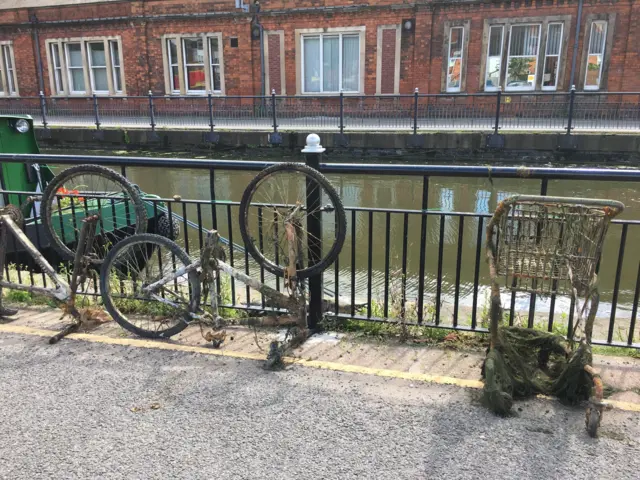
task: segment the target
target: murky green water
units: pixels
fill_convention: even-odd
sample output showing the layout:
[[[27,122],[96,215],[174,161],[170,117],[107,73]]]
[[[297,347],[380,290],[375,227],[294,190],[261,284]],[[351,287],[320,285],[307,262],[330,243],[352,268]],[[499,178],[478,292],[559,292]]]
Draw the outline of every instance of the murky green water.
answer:
[[[407,300],[415,301],[419,271],[421,215],[408,214],[406,233],[403,213],[392,213],[389,218],[389,244],[386,243],[387,223],[386,213],[356,212],[355,217],[355,296],[366,299],[367,286],[371,283],[373,297],[381,299],[385,296],[384,275],[387,253],[392,281],[387,291],[390,297],[399,295],[405,232],[407,249]],[[525,179],[469,179],[432,177],[429,186],[429,208],[443,212],[464,212],[491,213],[499,201],[512,194],[540,194],[540,181]],[[422,204],[422,178],[416,177],[380,176],[362,173],[338,176],[329,174],[329,179],[341,195],[345,206],[419,210]],[[425,282],[427,302],[435,302],[438,284],[438,247],[441,230],[440,221],[444,218],[441,287],[441,299],[443,306],[452,304],[455,288],[460,221],[458,217],[437,214],[428,216],[427,227]],[[184,199],[210,200],[210,182],[208,170],[141,168],[127,168],[127,176],[146,192],[168,197],[179,195]],[[605,181],[550,181],[547,194],[555,195],[613,199],[621,201],[627,206],[622,219],[640,219],[640,196],[637,184]],[[628,230],[627,241],[621,272],[617,315],[622,318],[630,316],[640,258],[640,226],[631,225]],[[478,218],[465,218],[462,233],[460,269],[460,305],[468,308],[472,302],[478,227]],[[604,249],[600,271],[601,315],[606,315],[610,310],[622,230],[621,225],[612,225]],[[215,171],[216,199],[238,201],[253,174],[248,172]],[[340,278],[339,295],[351,296],[352,228],[352,213],[348,211],[348,236],[339,259]],[[225,236],[231,235],[235,243],[241,243],[238,227],[238,207],[217,207],[218,229]],[[199,211],[203,228],[211,228],[211,208],[205,204]],[[488,282],[488,272],[481,249],[480,282],[485,287]],[[189,228],[188,239],[191,250],[197,245],[199,236],[196,230]],[[198,211],[194,205],[187,205],[185,209],[190,220],[197,221]],[[325,273],[325,285],[333,290],[334,271]],[[518,297],[517,309],[528,309],[528,296]],[[549,304],[542,298],[537,307],[543,311]],[[484,288],[480,287],[479,304],[484,303]],[[566,309],[567,303],[559,299],[557,308]],[[371,258],[369,258],[369,228],[371,228]],[[235,260],[242,260],[245,255],[237,251]],[[182,205],[176,205],[177,213],[182,214]],[[367,273],[371,261],[371,280]]]

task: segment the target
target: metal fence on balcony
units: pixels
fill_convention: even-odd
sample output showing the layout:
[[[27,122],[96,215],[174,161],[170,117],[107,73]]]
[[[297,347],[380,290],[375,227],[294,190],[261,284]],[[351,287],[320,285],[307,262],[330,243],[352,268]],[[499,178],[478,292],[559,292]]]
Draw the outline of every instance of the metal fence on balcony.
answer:
[[[488,200],[480,195],[473,201],[487,204],[472,211],[456,211],[456,203],[443,188],[438,191],[435,201],[433,193],[444,179],[455,178],[461,182],[476,182],[490,178],[492,183],[511,178],[519,193],[562,194],[568,196],[577,192],[566,186],[580,184],[588,190],[599,182],[631,182],[631,189],[640,182],[640,170],[450,166],[321,163],[319,167],[336,184],[343,178],[362,177],[363,173],[391,179],[402,178],[418,183],[412,208],[394,209],[383,199],[354,202],[352,192],[340,188],[347,214],[347,239],[337,262],[323,274],[323,294],[330,304],[328,317],[379,322],[396,322],[402,319],[406,324],[476,332],[486,332],[488,317],[488,273],[484,258],[484,230],[491,212]],[[238,226],[238,193],[230,190],[229,175],[242,175],[238,190],[252,174],[272,163],[224,160],[38,155],[0,155],[0,161],[38,162],[53,165],[92,163],[110,166],[131,177],[141,167],[140,175],[148,176],[153,168],[177,177],[187,173],[197,180],[200,198],[164,198],[152,202],[165,202],[182,226],[178,241],[192,256],[197,255],[207,229],[216,228],[232,247],[227,255],[230,263],[282,290],[283,283],[254,263],[241,244]],[[594,344],[640,347],[640,333],[636,324],[638,301],[640,297],[640,252],[626,246],[640,238],[640,219],[627,216],[612,223],[599,273],[602,299],[596,322]],[[573,305],[568,297],[518,294],[502,298],[509,322],[565,333],[573,328]],[[248,310],[264,310],[264,300],[251,294],[244,286],[231,280],[225,307]],[[22,282],[38,281],[38,276],[23,266]]]
[[[640,131],[640,93],[596,92],[579,92],[573,91],[564,93],[538,92],[532,93],[428,94],[369,96],[336,95],[332,96],[192,96],[149,96],[37,97],[0,97],[0,114],[30,114],[41,125],[103,128],[204,129],[276,131],[280,130],[357,132],[362,131],[391,131],[414,132],[446,130],[483,131],[551,131],[558,132],[577,131]]]

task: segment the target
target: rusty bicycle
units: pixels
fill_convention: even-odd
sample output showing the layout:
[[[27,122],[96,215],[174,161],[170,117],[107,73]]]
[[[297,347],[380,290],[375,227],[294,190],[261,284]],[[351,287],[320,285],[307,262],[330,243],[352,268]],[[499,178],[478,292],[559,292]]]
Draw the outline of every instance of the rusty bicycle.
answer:
[[[123,328],[142,337],[167,338],[177,334],[194,322],[215,328],[208,338],[218,346],[224,338],[225,321],[219,316],[217,282],[221,273],[227,274],[263,295],[275,306],[286,310],[296,318],[283,345],[271,344],[270,363],[278,363],[285,348],[306,332],[305,279],[321,273],[337,258],[346,237],[346,220],[344,208],[337,192],[321,173],[303,164],[283,163],[266,168],[249,183],[240,202],[239,227],[246,248],[256,262],[267,271],[284,278],[288,296],[226,263],[224,250],[217,231],[209,231],[198,259],[193,259],[174,241],[152,234],[134,235],[120,242],[109,252],[101,269],[101,293],[106,310]]]

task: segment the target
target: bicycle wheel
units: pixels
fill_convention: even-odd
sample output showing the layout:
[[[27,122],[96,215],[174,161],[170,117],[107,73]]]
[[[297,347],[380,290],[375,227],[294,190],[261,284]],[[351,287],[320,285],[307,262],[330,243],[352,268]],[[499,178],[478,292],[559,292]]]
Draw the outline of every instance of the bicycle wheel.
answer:
[[[189,255],[174,242],[162,236],[151,234],[140,234],[122,240],[108,253],[100,273],[102,299],[107,310],[117,323],[127,330],[141,336],[151,338],[168,338],[182,331],[192,319],[189,314],[197,311],[200,302],[201,288],[198,276],[195,270],[181,276],[152,292],[157,297],[142,292],[142,288],[176,272],[180,268],[188,266],[191,262]],[[174,304],[163,303],[157,296]]]
[[[303,246],[297,271],[298,278],[306,278],[321,273],[336,259],[344,243],[346,232],[346,219],[343,204],[337,192],[325,177],[319,172],[303,164],[291,163],[284,163],[269,167],[261,172],[249,183],[242,197],[240,208],[240,229],[245,246],[254,259],[268,271],[283,277],[288,264],[288,246],[285,235],[285,226],[287,219],[294,215]],[[317,215],[322,222],[321,236],[309,232],[308,223],[310,215]],[[305,245],[318,241],[322,241],[319,258],[311,258]],[[318,205],[307,205],[307,193],[319,193],[320,201]]]
[[[82,219],[91,215],[99,215],[100,219],[96,231],[96,235],[90,251],[95,255],[91,262],[100,265],[112,246],[127,236],[147,231],[147,214],[140,194],[137,188],[123,176],[108,168],[96,165],[80,165],[66,170],[52,179],[47,186],[42,197],[40,214],[49,242],[64,259],[73,260],[75,253]]]

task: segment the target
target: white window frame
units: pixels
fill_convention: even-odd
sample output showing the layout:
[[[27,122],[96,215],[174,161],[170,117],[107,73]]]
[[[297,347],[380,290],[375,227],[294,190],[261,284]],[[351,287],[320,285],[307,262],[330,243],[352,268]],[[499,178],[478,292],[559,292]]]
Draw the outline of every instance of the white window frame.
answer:
[[[82,42],[67,42],[64,44],[65,56],[65,60],[67,67],[67,74],[69,89],[69,94],[82,95],[88,94],[87,93],[86,70],[85,69],[84,55],[81,54],[85,51]],[[83,65],[79,66],[71,66],[69,60],[70,57],[69,52],[69,45],[80,45],[81,57],[83,60]],[[85,76],[85,90],[73,90],[73,78],[71,74],[73,69],[80,69],[83,73],[84,78]]]
[[[344,36],[353,37],[358,37],[358,59],[362,54],[361,50],[362,46],[361,35],[357,32],[344,31],[346,32],[334,32],[312,33],[307,33],[300,35],[300,57],[301,59],[300,68],[302,75],[301,79],[302,91],[303,95],[317,95],[336,94],[342,92],[346,94],[356,94],[360,93],[361,78],[362,72],[360,62],[358,62],[358,90],[344,90],[342,87],[342,54],[343,44],[342,40]],[[308,92],[305,90],[304,73],[304,40],[307,38],[318,38],[320,41],[320,92]],[[324,37],[338,37],[338,90],[324,91]]]
[[[17,73],[12,41],[2,41],[0,44],[0,77],[2,88],[0,91],[0,96],[18,96],[19,94],[17,79]],[[10,64],[12,68],[8,68]]]
[[[62,64],[62,59],[63,53],[61,52],[60,43],[49,43],[49,52],[51,56],[52,68],[52,83],[54,87],[53,91],[58,95],[62,95],[65,91],[63,77],[64,74]],[[57,62],[56,57],[54,54],[54,48],[57,53]]]
[[[167,53],[168,65],[169,69],[168,76],[170,88],[170,92],[174,94],[180,94],[180,66],[179,39],[171,38],[167,38],[164,45]],[[171,49],[169,46],[170,41],[174,43],[176,52],[177,58],[173,58],[171,53]],[[177,83],[177,89],[174,82],[173,67],[177,67],[178,76]]]
[[[515,23],[510,25],[509,44],[507,54],[505,76],[505,91],[535,91],[536,87],[536,82],[540,60],[539,56],[541,40],[542,23]],[[508,75],[508,71],[510,60],[512,57],[510,53],[513,35],[513,27],[527,27],[530,26],[538,26],[538,39],[536,52],[535,56],[536,60],[536,65],[534,75],[533,87],[515,86],[509,87],[507,83]],[[514,55],[513,58],[529,58],[534,55]]]
[[[219,38],[214,36],[215,37],[207,37],[207,39],[209,50],[209,58],[210,82],[211,92],[218,94],[222,93],[221,85],[216,90],[214,82],[215,75],[214,74],[214,67],[218,67],[221,73],[222,71],[221,58],[221,54],[222,46]],[[212,49],[213,40],[217,41],[218,56],[219,62],[214,65],[214,57]],[[222,72],[220,75],[220,84],[222,84]]]
[[[120,54],[120,46],[118,42],[113,40],[108,40],[109,53],[111,66],[111,76],[113,84],[113,89],[116,94],[122,94],[123,81],[122,74],[122,64]],[[118,88],[118,76],[120,80],[120,88]],[[118,47],[117,48],[117,52],[114,52],[114,46]]]
[[[464,43],[465,39],[464,34],[464,30],[465,30],[463,26],[452,26],[449,30],[448,55],[447,69],[446,86],[446,91],[450,93],[460,93],[462,86],[462,74],[464,58]],[[451,59],[457,59],[460,58],[460,72],[459,87],[449,87],[451,73],[450,72]],[[460,57],[451,57],[451,42],[452,32],[457,29],[461,31],[460,42],[461,42],[460,53]]]
[[[99,95],[110,95],[117,96],[126,95],[126,85],[121,36],[97,36],[95,37],[85,37],[50,39],[45,40],[50,90],[54,96],[86,96],[94,94]],[[105,60],[105,67],[92,67],[90,55],[91,43],[100,43],[104,44]],[[93,68],[106,68],[108,90],[95,90]],[[81,49],[82,66],[70,67],[69,62],[69,47],[73,44],[79,44]],[[83,91],[74,91],[71,70],[82,69],[85,86]],[[117,65],[118,63],[121,89],[117,90],[116,73],[116,60],[114,56],[112,44],[117,45]],[[60,65],[57,66],[53,53],[55,47],[59,53]],[[61,77],[62,85],[59,85],[56,75],[57,70],[62,72]]]
[[[493,91],[497,91],[501,89],[500,84],[502,80],[503,68],[504,40],[505,32],[505,25],[499,24],[489,25],[489,33],[487,43],[487,53],[486,57],[484,81],[483,80],[484,91],[490,92]],[[490,59],[496,57],[496,55],[490,56],[491,40],[491,28],[501,28],[499,56],[500,62],[500,69],[498,72],[498,80],[499,84],[495,86],[487,86],[487,80],[489,73],[489,63]]]
[[[187,95],[192,96],[212,94],[219,96],[225,95],[224,45],[222,33],[218,32],[212,33],[191,33],[169,34],[161,35],[163,61],[165,76],[165,91],[167,95]],[[203,43],[203,57],[205,77],[205,90],[188,90],[188,85],[187,66],[198,66],[201,64],[186,64],[185,59],[186,59],[184,42],[185,39],[202,39]],[[213,90],[213,80],[212,55],[210,51],[212,38],[217,38],[218,42],[220,75],[220,85],[218,89]],[[177,66],[179,75],[177,89],[173,83],[172,74],[172,66]],[[173,59],[171,55],[171,51],[169,47],[169,41],[175,41],[178,58]]]
[[[108,85],[106,90],[99,90],[95,88],[95,84],[94,69],[104,69],[108,84],[109,82],[109,58],[110,56],[105,46],[104,42],[94,41],[90,41],[86,43],[87,58],[90,80],[90,85],[92,93],[98,95],[107,95],[110,93]],[[102,43],[105,59],[105,66],[93,66],[91,56],[92,45],[98,45]]]
[[[206,79],[208,45],[208,39],[201,39],[203,44],[203,58],[202,63],[196,63],[188,64],[186,60],[186,52],[185,41],[187,40],[194,41],[192,40],[198,41],[199,37],[188,37],[186,36],[181,38],[181,43],[183,63],[183,73],[185,81],[185,87],[187,95],[206,95],[209,89]],[[192,67],[194,66],[202,66],[202,69],[205,74],[205,88],[202,90],[189,90],[188,71],[188,67]]]
[[[547,26],[547,35],[545,45],[545,53],[542,66],[543,66],[542,73],[543,76],[540,84],[541,90],[550,91],[557,91],[560,70],[560,66],[562,53],[562,47],[564,31],[564,24],[561,22],[549,22]],[[549,33],[552,25],[560,25],[560,34],[559,49],[557,54],[549,54],[547,53],[549,42]],[[555,73],[555,84],[552,86],[544,86],[544,76],[546,72],[546,61],[548,57],[555,57],[558,59],[556,64]]]
[[[587,44],[587,50],[585,71],[584,80],[584,90],[600,90],[602,81],[602,73],[604,66],[606,51],[606,46],[608,30],[608,21],[604,20],[594,20],[591,24],[589,35],[589,40]],[[589,56],[591,55],[600,55],[601,57],[600,66],[598,76],[598,84],[595,86],[592,85],[588,86],[587,83],[588,74]],[[602,54],[590,54],[591,40],[595,24],[602,24],[604,27],[602,38]]]

